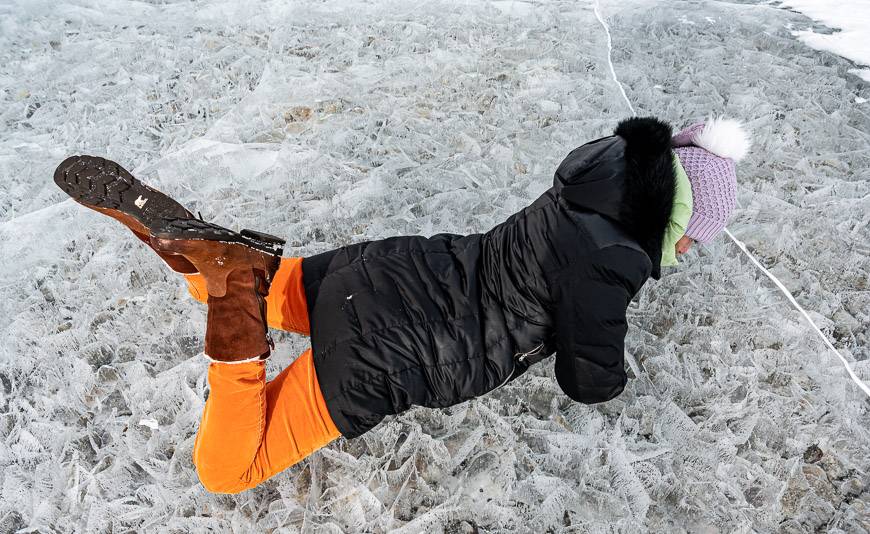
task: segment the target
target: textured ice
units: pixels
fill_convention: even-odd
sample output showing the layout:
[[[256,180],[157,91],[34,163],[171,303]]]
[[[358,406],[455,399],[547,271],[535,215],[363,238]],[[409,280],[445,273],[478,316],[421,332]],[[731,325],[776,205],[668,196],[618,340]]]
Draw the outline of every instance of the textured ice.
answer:
[[[870,405],[839,362],[768,280],[725,238],[691,252],[680,267],[647,284],[630,311],[626,349],[631,382],[618,400],[591,408],[571,402],[553,381],[552,359],[489,396],[445,410],[413,409],[354,441],[340,440],[255,489],[236,496],[210,495],[199,485],[191,460],[192,443],[206,393],[202,340],[205,312],[145,247],[120,225],[66,200],[50,179],[52,170],[67,154],[106,154],[217,223],[287,236],[289,254],[312,254],[345,243],[393,235],[485,231],[547,189],[556,166],[572,147],[608,133],[629,112],[607,66],[606,36],[588,1],[362,2],[335,1],[177,2],[30,0],[0,3],[0,510],[0,531],[113,531],[496,532],[867,532],[870,528]],[[825,29],[803,15],[763,3],[603,1],[600,8],[613,36],[613,64],[638,115],[656,114],[678,127],[715,111],[743,120],[754,133],[754,150],[739,168],[739,208],[729,228],[790,289],[865,381],[870,380],[870,151],[867,82],[850,72],[856,65],[829,52],[810,49],[790,32]],[[307,346],[306,340],[283,334],[268,371],[274,374]]]

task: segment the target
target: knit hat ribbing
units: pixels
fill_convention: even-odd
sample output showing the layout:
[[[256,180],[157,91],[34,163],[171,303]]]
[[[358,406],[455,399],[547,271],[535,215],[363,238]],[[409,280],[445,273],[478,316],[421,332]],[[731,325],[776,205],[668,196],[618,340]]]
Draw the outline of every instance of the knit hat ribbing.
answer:
[[[725,226],[736,205],[736,177],[735,162],[741,159],[747,152],[750,144],[747,133],[737,121],[722,118],[718,119],[711,118],[704,122],[694,123],[672,137],[672,146],[688,176],[692,189],[693,205],[692,214],[687,227],[685,235],[702,244],[710,242]]]

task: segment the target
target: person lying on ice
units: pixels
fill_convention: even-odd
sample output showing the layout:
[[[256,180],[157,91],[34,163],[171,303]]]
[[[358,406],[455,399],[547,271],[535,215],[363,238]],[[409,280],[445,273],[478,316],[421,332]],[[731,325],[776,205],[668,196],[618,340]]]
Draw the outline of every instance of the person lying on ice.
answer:
[[[675,253],[684,253],[692,242],[708,243],[723,227],[735,204],[735,166],[749,146],[746,134],[735,120],[713,119],[692,125],[672,138],[670,126],[654,117],[621,120],[613,134],[573,149],[555,171],[554,185],[528,206],[485,233],[466,235],[403,236],[353,244],[309,257],[282,257],[282,240],[247,229],[237,233],[202,220],[165,195],[141,183],[116,163],[90,156],[74,156],[61,163],[55,174],[55,182],[78,202],[123,222],[175,271],[186,276],[192,296],[208,305],[204,353],[212,360],[207,371],[210,390],[195,443],[193,457],[202,485],[211,492],[236,493],[257,485],[339,437],[354,438],[373,428],[387,415],[400,413],[413,406],[446,407],[483,395],[521,376],[530,366],[555,352],[555,378],[567,397],[582,403],[601,403],[619,395],[627,383],[622,360],[627,306],[649,277],[660,279],[662,264],[676,265]],[[312,346],[272,380],[266,381],[265,362],[273,347],[268,327],[309,335]]]

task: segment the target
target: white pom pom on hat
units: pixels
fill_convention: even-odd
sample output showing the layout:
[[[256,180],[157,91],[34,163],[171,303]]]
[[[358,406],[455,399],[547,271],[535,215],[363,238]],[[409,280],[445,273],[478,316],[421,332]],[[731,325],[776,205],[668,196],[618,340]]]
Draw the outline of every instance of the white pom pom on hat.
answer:
[[[736,162],[741,160],[748,152],[751,145],[749,134],[738,120],[723,117],[715,118],[711,116],[705,123],[703,128],[692,136],[692,144],[703,148],[719,157],[728,158]]]

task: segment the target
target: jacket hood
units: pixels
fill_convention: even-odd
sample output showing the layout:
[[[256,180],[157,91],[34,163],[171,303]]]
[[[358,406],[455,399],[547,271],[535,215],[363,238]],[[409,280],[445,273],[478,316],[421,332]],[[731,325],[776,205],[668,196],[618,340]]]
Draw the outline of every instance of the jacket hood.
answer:
[[[672,208],[676,185],[676,177],[671,150],[672,129],[668,124],[653,117],[626,119],[618,123],[613,135],[589,142],[571,151],[555,171],[554,190],[573,207],[598,213],[618,223],[646,252],[652,263],[651,276],[658,281],[661,275],[662,242]]]

